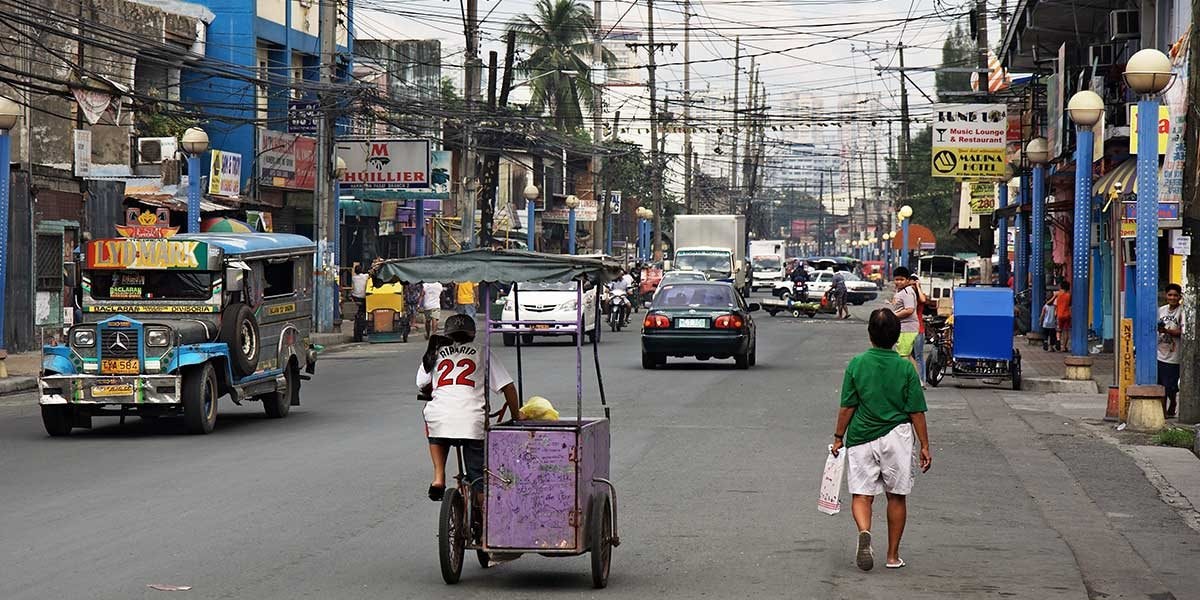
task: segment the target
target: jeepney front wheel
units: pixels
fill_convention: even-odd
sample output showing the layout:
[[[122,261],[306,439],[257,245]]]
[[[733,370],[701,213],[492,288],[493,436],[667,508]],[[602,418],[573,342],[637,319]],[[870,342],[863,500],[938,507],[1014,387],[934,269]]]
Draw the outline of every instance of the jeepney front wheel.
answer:
[[[42,405],[41,410],[42,418],[44,427],[48,435],[52,437],[61,437],[69,435],[71,431],[73,418],[72,411],[72,407],[68,405]]]
[[[182,400],[184,411],[184,420],[187,431],[193,434],[207,434],[213,430],[217,416],[217,403],[219,395],[219,390],[216,372],[211,364],[207,363],[188,369],[184,375],[182,385]]]
[[[261,399],[266,417],[277,419],[287,417],[294,400],[298,399],[300,382],[299,371],[297,364],[290,360],[284,372],[285,387],[271,394],[262,395]]]

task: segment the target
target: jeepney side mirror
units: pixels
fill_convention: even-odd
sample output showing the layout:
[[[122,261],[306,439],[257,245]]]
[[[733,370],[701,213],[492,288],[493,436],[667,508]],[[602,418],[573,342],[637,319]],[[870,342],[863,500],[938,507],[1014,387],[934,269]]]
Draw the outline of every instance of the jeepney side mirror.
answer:
[[[225,286],[227,291],[232,292],[240,292],[244,291],[244,275],[245,271],[243,269],[231,267],[226,269],[225,274]]]

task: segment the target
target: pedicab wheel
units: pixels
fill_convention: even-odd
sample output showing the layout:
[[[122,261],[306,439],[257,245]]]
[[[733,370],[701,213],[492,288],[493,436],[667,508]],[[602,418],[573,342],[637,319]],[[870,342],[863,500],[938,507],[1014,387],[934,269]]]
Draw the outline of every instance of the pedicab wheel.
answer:
[[[795,318],[799,318],[802,314],[802,312],[801,311],[797,309],[793,309],[791,312],[791,316]]]
[[[939,355],[935,352],[927,364],[926,373],[926,379],[929,385],[936,388],[940,383],[943,377],[943,370]]]
[[[459,581],[461,574],[467,533],[465,527],[465,508],[464,501],[458,489],[451,487],[445,491],[440,512],[439,531],[439,555],[441,571],[445,583],[454,584]]]
[[[590,546],[592,580],[594,588],[602,589],[607,586],[611,564],[611,559],[613,543],[613,517],[609,495],[605,492],[599,492],[593,495],[588,523]]]
[[[1021,389],[1022,382],[1020,357],[1017,355],[1012,362],[1011,367],[1011,382],[1012,390],[1017,391]]]

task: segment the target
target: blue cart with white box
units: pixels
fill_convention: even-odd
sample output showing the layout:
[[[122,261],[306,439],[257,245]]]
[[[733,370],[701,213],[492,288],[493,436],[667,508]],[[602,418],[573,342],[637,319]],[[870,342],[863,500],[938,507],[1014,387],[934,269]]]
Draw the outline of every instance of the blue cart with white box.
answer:
[[[964,287],[955,288],[953,308],[953,346],[949,374],[956,378],[988,380],[1010,380],[1013,391],[1021,389],[1021,354],[1013,345],[1014,297],[1012,289],[1005,287]]]

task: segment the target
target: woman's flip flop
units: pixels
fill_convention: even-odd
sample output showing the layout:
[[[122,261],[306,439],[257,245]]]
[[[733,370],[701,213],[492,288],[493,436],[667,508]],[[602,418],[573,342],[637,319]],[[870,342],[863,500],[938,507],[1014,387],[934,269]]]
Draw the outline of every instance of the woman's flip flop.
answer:
[[[887,562],[885,566],[890,569],[897,569],[902,568],[906,566],[906,564],[903,559],[901,559],[896,563]]]
[[[442,500],[444,496],[445,488],[444,486],[429,485],[428,495],[431,500],[437,502]]]

